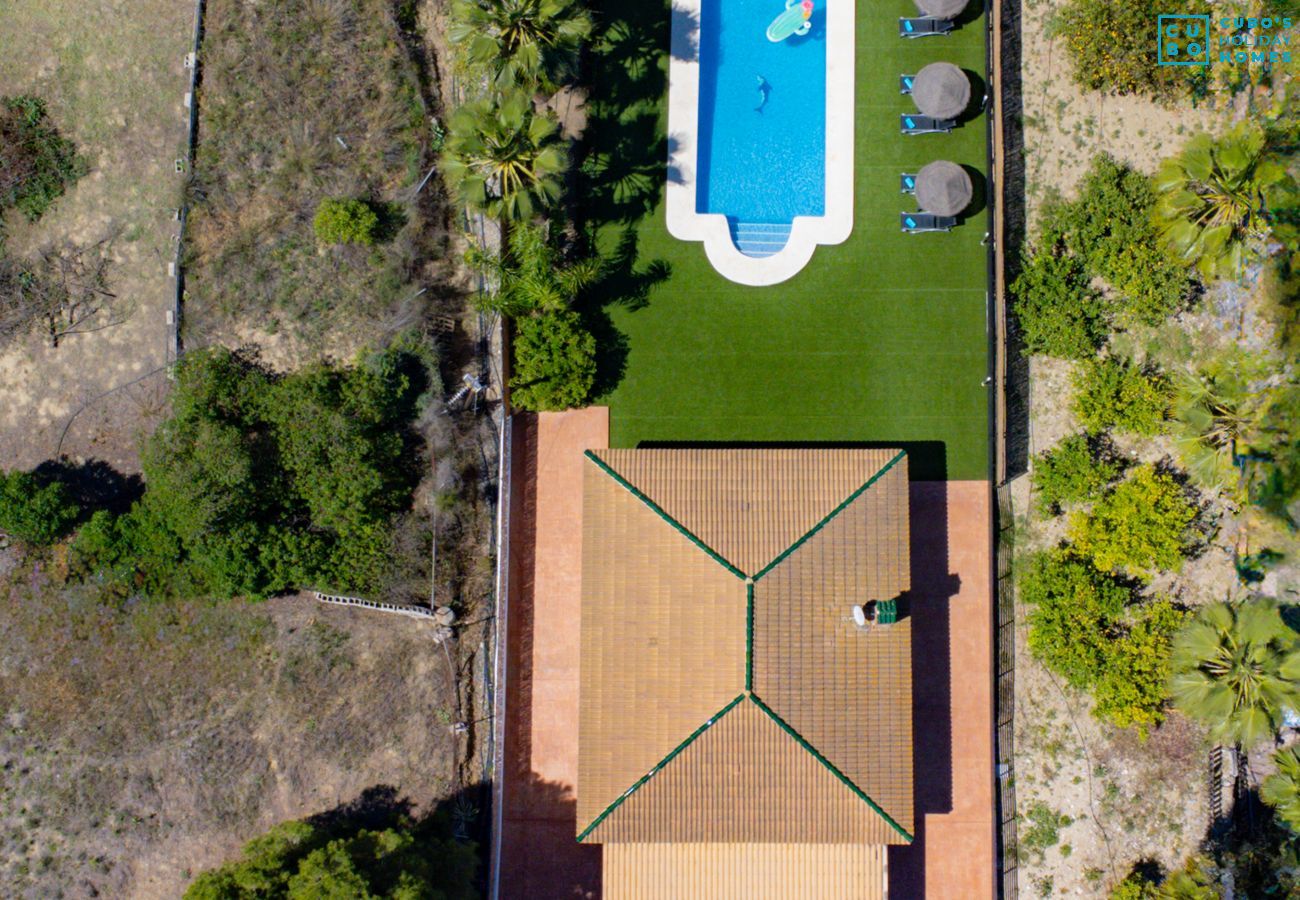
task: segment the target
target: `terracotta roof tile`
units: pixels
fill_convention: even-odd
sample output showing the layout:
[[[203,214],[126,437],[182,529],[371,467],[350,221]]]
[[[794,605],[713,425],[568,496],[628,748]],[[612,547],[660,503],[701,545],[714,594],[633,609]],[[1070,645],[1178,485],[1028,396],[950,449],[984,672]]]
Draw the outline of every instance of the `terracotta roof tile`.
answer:
[[[912,827],[910,621],[860,631],[851,624],[850,605],[893,598],[908,586],[907,461],[899,450],[649,450],[593,452],[585,476],[581,695],[578,803],[580,838],[589,841],[907,843]]]

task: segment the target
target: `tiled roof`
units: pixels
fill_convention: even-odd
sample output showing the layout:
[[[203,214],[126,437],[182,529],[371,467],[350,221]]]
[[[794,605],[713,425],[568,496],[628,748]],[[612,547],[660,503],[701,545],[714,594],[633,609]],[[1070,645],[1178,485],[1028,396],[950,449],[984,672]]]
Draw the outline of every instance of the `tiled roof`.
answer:
[[[758,897],[797,898],[801,900],[884,900],[886,893],[886,849],[880,845],[848,844],[772,844],[752,843],[730,844],[666,843],[645,844],[607,843],[602,849],[601,897],[605,900],[659,900],[666,897],[708,897],[723,900],[753,900]]]
[[[589,453],[584,485],[582,652],[577,815],[580,839],[593,842],[903,843],[912,840],[910,621],[859,631],[851,621],[852,605],[897,597],[909,584],[906,456],[897,450],[614,450]]]

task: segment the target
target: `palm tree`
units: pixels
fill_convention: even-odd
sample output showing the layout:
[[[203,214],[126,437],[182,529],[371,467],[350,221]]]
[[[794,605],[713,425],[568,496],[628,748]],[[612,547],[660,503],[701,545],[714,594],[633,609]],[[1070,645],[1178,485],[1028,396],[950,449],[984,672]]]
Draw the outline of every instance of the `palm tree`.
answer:
[[[516,86],[553,88],[557,82],[572,73],[579,48],[592,32],[592,22],[588,13],[574,0],[456,0],[453,6],[449,39],[463,46],[470,65],[487,71],[496,88],[503,89]]]
[[[545,229],[536,225],[523,225],[509,230],[506,253],[488,253],[473,244],[466,255],[466,263],[486,277],[496,290],[480,295],[479,303],[482,308],[515,317],[537,311],[552,312],[566,309],[580,291],[594,282],[601,272],[600,260],[592,258],[566,262],[559,251],[548,241]]]
[[[1154,185],[1158,195],[1153,215],[1157,228],[1174,251],[1189,264],[1194,264],[1205,277],[1239,274],[1244,262],[1259,250],[1269,230],[1269,203],[1280,199],[1290,180],[1285,165],[1266,148],[1266,136],[1260,127],[1243,122],[1217,139],[1202,133],[1191,138],[1180,153],[1163,161],[1155,176]]]
[[[1238,455],[1247,452],[1258,441],[1266,437],[1263,433],[1271,410],[1281,395],[1277,388],[1260,380],[1263,373],[1260,363],[1240,353],[1231,353],[1175,374],[1175,396],[1172,413],[1174,440],[1184,464],[1194,479],[1202,485],[1218,489],[1235,483],[1240,491],[1246,488],[1236,467]]]
[[[1173,645],[1171,691],[1175,705],[1187,715],[1208,725],[1212,739],[1236,746],[1253,746],[1275,735],[1287,710],[1300,709],[1300,658],[1296,633],[1283,621],[1278,606],[1270,600],[1258,599],[1237,604],[1217,603],[1203,607],[1176,637]]]
[[[1296,833],[1300,833],[1300,749],[1294,746],[1276,752],[1273,757],[1277,767],[1277,772],[1267,777],[1260,786],[1260,797],[1274,809],[1277,816],[1287,828]]]
[[[518,92],[503,96],[474,101],[457,109],[451,117],[443,170],[454,191],[470,207],[507,220],[527,220],[559,198],[568,156],[559,141],[557,124],[552,117],[535,112],[530,97]]]

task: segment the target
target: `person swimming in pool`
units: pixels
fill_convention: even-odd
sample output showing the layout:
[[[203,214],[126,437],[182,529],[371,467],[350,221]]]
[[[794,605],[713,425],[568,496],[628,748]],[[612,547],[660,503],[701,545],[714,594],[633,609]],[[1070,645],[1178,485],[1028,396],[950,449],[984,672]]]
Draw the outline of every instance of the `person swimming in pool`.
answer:
[[[755,111],[761,114],[769,98],[770,93],[772,89],[771,86],[761,74],[757,76],[758,91],[760,95],[760,103],[755,107]]]

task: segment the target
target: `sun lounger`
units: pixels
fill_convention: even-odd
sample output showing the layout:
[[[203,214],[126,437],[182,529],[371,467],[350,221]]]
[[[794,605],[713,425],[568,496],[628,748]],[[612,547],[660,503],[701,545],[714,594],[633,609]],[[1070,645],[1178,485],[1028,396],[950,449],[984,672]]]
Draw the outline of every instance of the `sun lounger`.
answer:
[[[916,174],[904,173],[900,175],[900,192],[906,194],[914,194],[916,185]]]
[[[901,132],[906,135],[913,135],[943,133],[950,133],[956,123],[952,120],[939,119],[919,114],[913,114],[903,113],[900,117]]]
[[[931,17],[921,17],[913,18],[899,17],[899,35],[904,38],[914,38],[928,36],[945,36],[953,30],[955,24],[950,20]]]
[[[912,92],[915,75],[911,75],[905,74],[900,76],[900,94],[905,95],[910,95]]]
[[[948,232],[958,223],[956,217],[944,216],[937,216],[929,213],[921,212],[909,213],[904,211],[901,215],[902,232],[913,234],[935,232]]]

